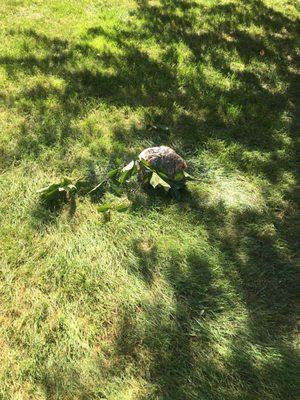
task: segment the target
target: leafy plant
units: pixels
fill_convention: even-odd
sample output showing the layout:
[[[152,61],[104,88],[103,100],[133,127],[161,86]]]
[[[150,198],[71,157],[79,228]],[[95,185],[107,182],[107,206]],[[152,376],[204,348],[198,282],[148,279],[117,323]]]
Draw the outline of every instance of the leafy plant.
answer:
[[[110,203],[106,203],[99,206],[97,208],[98,211],[104,213],[108,211],[113,211],[124,212],[128,210],[130,206],[129,203],[116,203],[112,202]]]
[[[60,182],[55,184],[51,184],[37,191],[40,195],[41,200],[46,203],[54,202],[56,201],[63,200],[67,200],[75,195],[77,191],[77,186],[74,184],[72,182],[69,178],[65,178]]]
[[[57,183],[51,184],[37,191],[40,195],[42,201],[46,203],[54,202],[67,201],[72,198],[84,187],[83,193],[89,195],[94,198],[99,200],[108,189],[118,195],[122,193],[121,186],[130,180],[134,176],[138,173],[144,184],[148,184],[155,189],[161,188],[167,192],[171,191],[178,199],[180,196],[180,191],[185,185],[187,181],[194,180],[198,180],[184,171],[178,172],[172,180],[162,171],[154,167],[144,160],[132,160],[124,167],[118,167],[108,172],[106,177],[94,187],[89,187],[88,181],[82,179],[74,183],[68,178],[64,178],[61,182]],[[104,213],[115,211],[122,212],[128,210],[128,204],[105,203],[98,206],[98,211]]]

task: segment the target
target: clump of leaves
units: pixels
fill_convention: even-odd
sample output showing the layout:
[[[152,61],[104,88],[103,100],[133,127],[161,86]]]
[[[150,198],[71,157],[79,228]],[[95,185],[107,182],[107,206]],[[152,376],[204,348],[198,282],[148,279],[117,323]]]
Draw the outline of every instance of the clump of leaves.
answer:
[[[184,171],[178,172],[172,179],[162,171],[155,168],[146,161],[140,160],[133,160],[124,167],[119,167],[109,171],[106,177],[99,183],[95,186],[87,189],[87,181],[79,180],[74,184],[69,178],[64,178],[61,182],[53,184],[38,190],[42,201],[46,203],[63,201],[65,202],[74,197],[83,185],[85,189],[84,193],[89,195],[94,199],[98,200],[103,196],[105,192],[110,191],[118,195],[122,195],[122,186],[134,176],[138,175],[143,184],[152,186],[154,189],[161,188],[167,192],[171,192],[177,199],[180,198],[180,190],[184,188],[187,181],[196,179]],[[125,204],[105,203],[98,206],[98,211],[104,213],[109,213],[112,211],[126,211],[129,206]]]
[[[154,167],[145,160],[139,160],[139,171],[142,171],[141,175],[144,184],[148,184],[155,189],[159,187],[163,188],[166,192],[171,191],[175,193],[185,187],[187,181],[192,180],[198,180],[184,171],[180,171],[171,179],[165,172]]]
[[[61,182],[57,183],[51,184],[37,191],[40,195],[40,197],[42,202],[50,205],[51,204],[68,201],[70,198],[74,197],[78,189],[77,188],[76,184],[72,183],[71,179],[65,177]]]
[[[118,202],[113,201],[105,203],[102,204],[97,207],[98,212],[102,213],[104,217],[104,221],[108,222],[111,218],[112,212],[124,212],[128,210],[130,206],[130,204],[128,200],[127,199],[122,201]]]
[[[122,195],[122,185],[130,180],[131,177],[136,174],[137,170],[137,166],[135,161],[131,161],[129,164],[122,168],[123,167],[116,168],[108,172],[106,177],[103,180],[90,190],[89,189],[88,193],[92,198],[97,200],[103,196],[105,192],[109,191],[113,192],[117,195]]]

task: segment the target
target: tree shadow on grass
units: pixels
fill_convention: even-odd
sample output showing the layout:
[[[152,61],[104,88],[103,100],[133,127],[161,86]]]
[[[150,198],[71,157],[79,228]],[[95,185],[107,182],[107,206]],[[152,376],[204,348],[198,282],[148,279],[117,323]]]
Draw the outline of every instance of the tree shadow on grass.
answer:
[[[180,206],[185,208],[188,201],[192,202],[191,221],[205,227],[209,243],[221,257],[223,284],[218,276],[216,280],[214,267],[207,253],[191,249],[184,254],[168,249],[168,262],[162,262],[154,237],[150,242],[142,236],[134,240],[133,248],[138,259],[138,267],[132,272],[150,287],[154,284],[155,277],[162,275],[172,290],[174,298],[174,307],[166,317],[162,298],[157,297],[157,304],[144,309],[148,324],[146,330],[141,331],[138,320],[141,310],[125,314],[118,336],[118,355],[128,364],[139,365],[145,379],[153,384],[156,389],[152,399],[196,399],[201,398],[226,400],[233,399],[243,400],[269,397],[273,399],[282,399],[288,391],[292,399],[296,399],[298,390],[297,377],[300,367],[297,351],[289,344],[297,330],[298,302],[297,242],[299,237],[293,233],[298,223],[294,212],[285,220],[275,222],[276,231],[272,230],[273,215],[246,210],[233,216],[222,204],[211,207],[203,203],[195,203],[195,199],[187,194]],[[152,360],[145,367],[142,355],[146,348]],[[239,322],[240,313],[245,313],[246,320]],[[232,322],[225,321],[231,313]]]
[[[10,78],[39,73],[61,79],[64,83],[62,88],[35,84],[20,95],[26,100],[20,111],[32,115],[32,125],[25,125],[19,144],[18,157],[28,154],[39,154],[45,146],[57,146],[65,152],[69,142],[81,136],[71,127],[74,119],[82,117],[98,102],[117,107],[144,108],[171,128],[170,135],[151,138],[145,124],[139,129],[132,132],[134,137],[122,135],[122,127],[115,128],[116,139],[126,145],[130,143],[138,145],[156,140],[171,145],[175,144],[180,152],[197,151],[211,139],[241,147],[233,162],[239,169],[260,174],[271,184],[279,184],[284,173],[292,175],[296,188],[284,194],[290,205],[283,210],[271,210],[266,214],[245,212],[232,216],[221,205],[210,207],[192,202],[191,222],[206,226],[209,237],[224,258],[228,285],[240,294],[248,315],[248,330],[229,339],[229,355],[225,364],[218,365],[213,356],[205,358],[197,353],[199,346],[214,355],[214,340],[209,325],[223,313],[219,309],[218,298],[230,306],[225,290],[215,289],[212,283],[212,266],[198,254],[186,254],[188,273],[184,274],[179,270],[176,255],[171,255],[165,268],[167,281],[174,291],[175,307],[168,320],[162,320],[160,307],[148,311],[152,328],[144,334],[135,331],[134,316],[126,315],[120,328],[118,347],[120,354],[127,355],[129,362],[137,363],[140,345],[149,349],[152,359],[146,378],[158,388],[155,399],[250,399],[263,398],[269,389],[269,398],[281,399],[287,394],[296,399],[294,372],[298,367],[294,350],[287,347],[285,340],[294,333],[297,314],[296,268],[298,248],[299,211],[296,189],[299,184],[297,145],[299,75],[295,71],[297,64],[296,44],[299,36],[299,23],[268,7],[260,0],[215,5],[209,8],[190,1],[162,0],[155,6],[144,0],[132,14],[133,22],[109,32],[98,26],[89,29],[80,43],[50,38],[32,30],[23,32],[37,44],[46,54],[38,57],[31,48],[26,57],[2,56],[0,60]],[[132,245],[140,261],[137,276],[151,286],[154,271],[160,267],[156,248],[144,255],[137,242]],[[121,51],[98,51],[89,42],[98,36],[110,41]],[[248,346],[261,349],[262,358],[270,347],[276,352],[276,357],[258,364]],[[140,45],[154,40],[161,51],[160,59],[155,58]],[[267,161],[252,163],[243,158],[244,151],[270,156]],[[48,110],[44,100],[54,95],[59,106],[56,110]],[[285,149],[276,134],[286,130],[285,140],[291,144]],[[185,72],[187,79],[181,76],[182,64],[191,66],[195,72]],[[213,79],[203,71],[203,65],[211,65],[211,73],[217,76]],[[252,24],[264,33],[251,34],[246,28]],[[182,63],[180,45],[190,54]],[[232,77],[236,81],[225,86],[217,84]],[[205,304],[212,313],[203,314],[199,304]],[[153,207],[160,206],[165,200],[153,200]],[[281,91],[277,87],[277,79],[285,87]],[[35,132],[34,142],[30,133],[32,126]],[[238,60],[238,68],[231,60]],[[135,21],[143,21],[139,27]],[[199,22],[201,14],[203,27]]]
[[[74,133],[72,121],[88,112],[90,102],[98,101],[117,106],[156,108],[162,120],[172,128],[172,134],[166,138],[166,144],[177,143],[184,151],[203,145],[210,138],[220,139],[228,143],[239,143],[247,149],[263,152],[273,151],[273,132],[282,127],[281,114],[288,109],[289,92],[274,93],[272,78],[264,72],[259,76],[249,68],[235,72],[230,63],[230,56],[237,54],[244,63],[268,63],[274,66],[276,76],[290,86],[295,79],[294,73],[289,71],[296,59],[295,46],[297,23],[265,6],[260,0],[250,3],[217,5],[207,9],[194,2],[184,1],[177,2],[161,1],[157,6],[151,6],[146,2],[142,2],[131,18],[135,21],[108,33],[101,27],[90,28],[80,44],[56,38],[52,39],[33,30],[21,32],[36,41],[38,47],[47,53],[41,57],[30,53],[24,57],[2,56],[0,61],[10,77],[16,77],[21,73],[39,73],[60,78],[66,83],[63,89],[44,87],[38,84],[21,95],[32,102],[24,106],[24,112],[34,112],[38,140],[34,151],[31,135],[26,141],[26,131],[20,141],[20,154],[27,146],[27,152],[41,151],[43,145],[65,147]],[[178,46],[183,43],[193,56],[189,61],[198,75],[182,82],[178,74],[179,60]],[[238,85],[225,89],[208,80],[198,63],[209,63],[222,79],[235,75]],[[157,60],[136,44],[145,41],[155,39],[157,45],[164,49],[161,59]],[[90,43],[92,38],[102,37],[115,45],[121,52],[107,50],[100,53]],[[238,27],[240,23],[254,23],[265,31],[264,36],[252,35]],[[48,113],[44,100],[51,95],[57,96],[59,108]],[[206,31],[195,34],[193,27],[199,25],[200,12],[207,26]],[[144,130],[144,139],[150,136],[144,126],[140,133]],[[142,27],[138,28],[134,22],[142,20]],[[239,167],[243,167],[243,162],[237,160]],[[198,111],[205,110],[203,118]]]
[[[129,313],[125,315],[118,337],[117,350],[121,359],[127,358],[127,362],[134,362],[143,364],[140,354],[140,348],[147,349],[151,356],[150,364],[146,366],[142,365],[143,371],[146,379],[158,388],[152,398],[177,399],[187,398],[187,388],[189,380],[193,381],[193,369],[195,360],[191,348],[191,341],[200,340],[204,346],[208,344],[208,333],[204,328],[199,340],[198,333],[192,332],[196,325],[201,330],[201,321],[204,308],[210,309],[211,315],[205,319],[213,319],[213,310],[217,310],[218,306],[217,297],[223,295],[222,290],[212,287],[212,274],[204,256],[191,252],[187,259],[187,269],[185,274],[178,272],[180,256],[175,254],[169,264],[164,266],[165,272],[169,277],[169,281],[174,291],[175,307],[167,316],[166,312],[158,297],[156,305],[144,305],[147,316],[147,330],[141,333],[138,327],[135,314]],[[148,254],[141,256],[141,264],[147,272],[143,279],[149,284],[149,279],[155,267],[155,263],[147,264]],[[137,254],[142,254],[140,248]]]
[[[265,215],[260,215],[250,212],[245,213],[236,217],[233,222],[233,231],[231,237],[224,238],[221,243],[221,248],[235,264],[236,271],[241,279],[236,288],[242,293],[249,312],[249,322],[254,338],[262,343],[275,343],[293,336],[297,322],[298,297],[297,292],[297,279],[299,275],[297,268],[297,247],[299,243],[299,235],[297,231],[297,223],[295,219],[299,217],[299,212],[293,211],[291,215],[282,220]]]

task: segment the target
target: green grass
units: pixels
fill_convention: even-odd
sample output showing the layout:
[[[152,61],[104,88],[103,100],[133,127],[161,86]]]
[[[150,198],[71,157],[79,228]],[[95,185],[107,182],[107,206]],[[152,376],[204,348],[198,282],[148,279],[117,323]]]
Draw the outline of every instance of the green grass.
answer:
[[[152,400],[298,400],[300,391],[299,382],[300,367],[297,321],[299,314],[299,251],[300,247],[299,178],[300,9],[298,0],[139,0],[0,0],[0,385],[0,400],[65,400],[69,399]],[[36,190],[67,175],[75,179],[87,173],[96,180],[120,159],[125,163],[145,147],[160,144],[171,146],[187,159],[191,173],[202,178],[201,182],[189,184],[189,190],[180,202],[166,196],[144,192],[133,182],[124,193],[131,203],[131,212],[113,215],[107,222],[88,198],[79,197],[75,205],[52,212],[40,206]],[[150,130],[152,123],[169,125],[170,131]]]

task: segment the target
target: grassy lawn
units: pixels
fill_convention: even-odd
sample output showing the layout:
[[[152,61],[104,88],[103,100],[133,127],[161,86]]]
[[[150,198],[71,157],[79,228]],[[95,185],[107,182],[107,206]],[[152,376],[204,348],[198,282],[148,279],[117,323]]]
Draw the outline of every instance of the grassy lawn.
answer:
[[[299,400],[300,357],[297,319],[299,315],[300,183],[299,153],[300,123],[300,2],[294,0],[0,0],[0,380],[0,400],[266,400]],[[190,172],[202,180],[191,184],[180,202],[165,195],[144,192],[132,181],[123,194],[132,204],[129,212],[114,214],[106,222],[89,198],[78,197],[76,203],[53,212],[40,204],[36,190],[65,176],[76,178],[86,174],[97,179],[121,160],[125,163],[147,146],[168,144],[187,160]],[[152,124],[166,124],[170,130],[151,129]],[[115,198],[117,194],[107,193],[106,198]]]

